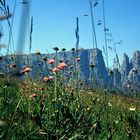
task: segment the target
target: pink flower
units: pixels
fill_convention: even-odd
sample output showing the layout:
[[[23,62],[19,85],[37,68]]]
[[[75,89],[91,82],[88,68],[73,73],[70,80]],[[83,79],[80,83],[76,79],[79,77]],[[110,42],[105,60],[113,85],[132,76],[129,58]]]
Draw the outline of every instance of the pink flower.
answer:
[[[21,72],[22,74],[31,72],[31,69],[28,67],[24,68]]]
[[[48,76],[48,77],[51,81],[53,78],[53,76]]]
[[[60,63],[57,67],[59,69],[64,69],[62,68],[67,67],[69,66],[65,63],[64,62]]]
[[[80,57],[77,57],[76,60],[78,63],[80,61]]]
[[[54,59],[50,59],[49,61],[48,59],[48,64],[54,64],[56,61]]]
[[[31,97],[37,97],[38,95],[34,93],[29,96]]]
[[[15,68],[16,68],[16,64],[10,64],[9,67],[10,69]]]
[[[56,67],[52,69],[52,73],[57,73],[60,69]]]

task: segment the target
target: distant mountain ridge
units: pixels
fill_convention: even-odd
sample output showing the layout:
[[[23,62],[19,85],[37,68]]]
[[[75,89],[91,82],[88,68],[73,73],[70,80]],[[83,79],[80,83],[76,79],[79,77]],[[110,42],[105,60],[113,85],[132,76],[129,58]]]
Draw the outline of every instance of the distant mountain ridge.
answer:
[[[82,49],[78,51],[78,56],[77,56],[77,52],[75,51],[68,51],[58,52],[57,56],[59,61],[63,61],[69,65],[73,65],[74,70],[75,68],[75,61],[76,57],[80,58],[79,64],[78,65],[79,75],[79,79],[85,81],[86,84],[91,86],[94,85],[104,87],[110,90],[120,90],[120,89],[124,91],[132,91],[137,92],[140,88],[140,51],[135,51],[131,59],[129,59],[128,55],[124,53],[122,62],[120,68],[115,68],[111,70],[110,70],[106,68],[103,56],[102,51],[96,48],[97,49]],[[51,54],[43,54],[39,55],[35,54],[31,54],[30,59],[28,55],[22,55],[22,59],[21,57],[16,63],[14,60],[10,60],[12,56],[5,56],[2,61],[1,59],[0,68],[1,72],[5,72],[6,69],[8,73],[9,71],[10,73],[10,69],[5,67],[4,66],[8,64],[17,63],[19,62],[20,68],[21,68],[28,65],[29,63],[32,68],[32,71],[30,75],[34,78],[39,76],[40,75],[42,77],[50,74],[50,70],[52,66],[48,65],[47,62],[43,58],[47,57],[47,60],[52,59],[56,59],[55,53]]]

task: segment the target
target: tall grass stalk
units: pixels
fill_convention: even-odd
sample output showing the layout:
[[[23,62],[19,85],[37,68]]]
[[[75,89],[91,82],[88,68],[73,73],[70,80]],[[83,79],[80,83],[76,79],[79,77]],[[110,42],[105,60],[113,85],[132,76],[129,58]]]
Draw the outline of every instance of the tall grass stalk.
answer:
[[[14,1],[14,8],[13,7],[12,20],[11,20],[11,24],[9,24],[11,26],[9,27],[10,29],[9,29],[9,41],[8,41],[8,51],[9,51],[9,47],[11,43],[11,40],[12,40],[12,46],[13,46],[13,48],[11,49],[11,54],[14,54],[12,52],[15,52],[15,48],[14,48],[14,38],[13,38],[13,33],[12,33],[13,31],[12,31],[12,28],[13,28],[13,23],[14,23],[14,16],[16,12],[17,0]],[[8,20],[8,19],[7,19]],[[9,22],[9,21],[8,21]],[[13,49],[13,50],[12,50]]]
[[[118,43],[118,42],[116,43],[115,42],[112,34],[111,33],[111,38],[113,45],[114,50],[113,48],[115,55],[118,66],[119,70],[120,68],[120,63],[118,55],[116,48],[116,46]],[[119,42],[119,44],[120,45],[122,42]]]
[[[106,31],[107,27],[106,29],[106,24],[105,11],[105,7],[104,0],[102,0],[103,8],[103,18],[104,32],[104,39],[106,52],[106,63],[107,69],[109,67],[108,60],[108,49],[107,38]]]
[[[78,50],[79,52],[79,19],[80,18],[76,17],[76,28],[75,32],[76,38],[76,59],[79,57]],[[79,76],[78,66],[78,62],[76,61],[76,70],[75,68],[76,72],[75,70],[76,76],[76,93],[78,93],[79,86],[78,79],[79,81],[78,74]]]
[[[97,42],[96,33],[94,20],[93,9],[93,4],[92,0],[89,0],[90,14],[91,18],[92,32],[92,37],[93,49],[96,48],[97,48]],[[95,43],[95,48],[94,46]]]
[[[10,52],[12,56],[13,57],[14,57],[13,52],[15,51],[14,48],[14,42],[12,30],[13,25],[14,17],[16,6],[16,0],[15,0],[14,5],[13,13],[11,15],[10,10],[8,3],[7,5],[5,0],[2,0],[0,1],[1,9],[0,8],[2,16],[4,14],[5,15],[9,15],[6,19],[6,20],[8,24],[9,33],[8,36],[8,43],[7,50],[6,54],[9,55]],[[12,19],[10,22],[9,18],[12,17]],[[1,22],[2,24],[2,19]],[[11,49],[10,47],[11,44]],[[12,43],[11,41],[12,39]]]
[[[55,125],[56,139],[58,140],[59,139],[58,136],[58,131],[57,133],[58,129],[57,124],[59,120],[59,116],[58,105],[58,81],[57,76],[58,78],[58,74],[56,71],[55,76],[54,86],[55,98],[55,105],[54,109],[55,113],[54,111],[55,115]],[[58,50],[60,50],[56,47],[54,48],[55,52],[55,57],[56,63],[56,67],[57,69],[58,61]]]
[[[95,24],[94,21],[95,23],[94,19],[93,8],[93,1],[91,0],[87,1],[89,2],[90,12],[91,21],[92,31],[92,41],[93,47],[92,60],[92,64],[95,65],[96,65],[95,54],[97,50],[96,49],[98,48],[97,41],[96,32],[95,28]],[[97,77],[96,67],[94,70],[95,76],[94,74],[95,78],[94,77],[95,81]]]
[[[107,42],[106,29],[107,31],[106,24],[105,9],[105,7],[104,0],[102,0],[102,3],[103,7],[102,5],[103,9],[103,19],[104,33],[104,38],[106,53],[105,52],[106,56],[106,63],[107,69],[109,67],[108,58],[108,46]],[[106,126],[105,124],[106,129],[105,127],[106,133],[106,138],[108,138],[108,113],[106,107],[107,109],[107,101],[108,103],[107,98],[107,94],[106,96],[107,92],[104,93],[104,98],[105,102],[104,102],[105,116],[105,122]],[[112,76],[111,74],[111,79],[110,79],[108,87],[109,87],[112,80]]]
[[[28,63],[29,67],[31,64],[30,60],[31,58],[31,54],[32,44],[32,40],[33,26],[33,18],[32,16],[31,21],[30,31],[29,44],[29,56],[28,60],[29,58]]]

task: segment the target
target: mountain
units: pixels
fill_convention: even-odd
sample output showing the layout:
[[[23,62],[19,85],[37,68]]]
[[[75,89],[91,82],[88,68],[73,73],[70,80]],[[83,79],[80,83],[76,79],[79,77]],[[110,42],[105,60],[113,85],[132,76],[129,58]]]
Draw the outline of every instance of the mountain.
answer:
[[[21,69],[25,67],[26,66],[30,66],[32,69],[32,73],[31,71],[30,75],[33,79],[38,77],[42,78],[47,75],[51,75],[52,74],[50,70],[53,68],[62,61],[69,65],[73,67],[71,70],[74,73],[78,72],[78,77],[80,81],[84,81],[85,84],[95,88],[100,87],[106,88],[110,90],[118,90],[128,91],[130,90],[135,92],[139,90],[140,88],[140,51],[135,51],[133,54],[131,59],[129,59],[128,55],[124,53],[122,63],[120,67],[121,68],[114,68],[111,73],[110,70],[106,68],[102,52],[100,49],[96,48],[97,49],[81,49],[77,51],[76,50],[66,51],[65,50],[60,52],[49,54],[33,54],[29,56],[27,55],[21,55],[7,56],[1,57],[0,69],[2,73],[11,73],[12,69],[7,65],[16,64]],[[51,65],[46,62],[51,59],[53,59],[58,60],[55,64]],[[66,70],[65,72],[68,77],[72,76],[68,73],[70,73],[70,69],[67,68],[67,72]],[[80,61],[76,61],[77,59],[79,57]]]
[[[132,64],[130,63],[128,55],[124,53],[123,58],[123,59],[120,69],[121,77],[121,81],[122,83],[126,81],[127,79],[128,81],[128,76],[130,71],[132,68]]]

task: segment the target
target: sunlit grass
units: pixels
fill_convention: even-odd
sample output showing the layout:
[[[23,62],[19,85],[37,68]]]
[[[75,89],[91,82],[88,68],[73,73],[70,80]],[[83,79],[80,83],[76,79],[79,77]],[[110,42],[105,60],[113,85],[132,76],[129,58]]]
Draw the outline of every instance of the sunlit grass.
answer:
[[[139,139],[140,129],[139,131],[140,123],[140,100],[128,97],[124,97],[120,95],[115,95],[105,91],[101,90],[94,91],[90,90],[79,89],[77,95],[77,91],[73,90],[69,87],[65,90],[63,90],[61,80],[58,80],[58,90],[57,88],[58,96],[56,100],[55,96],[55,92],[54,90],[55,86],[54,81],[45,82],[41,81],[40,83],[33,81],[28,77],[25,81],[18,81],[10,82],[6,85],[8,79],[1,81],[0,94],[0,130],[1,134],[0,137],[3,139],[54,139],[105,139]]]

